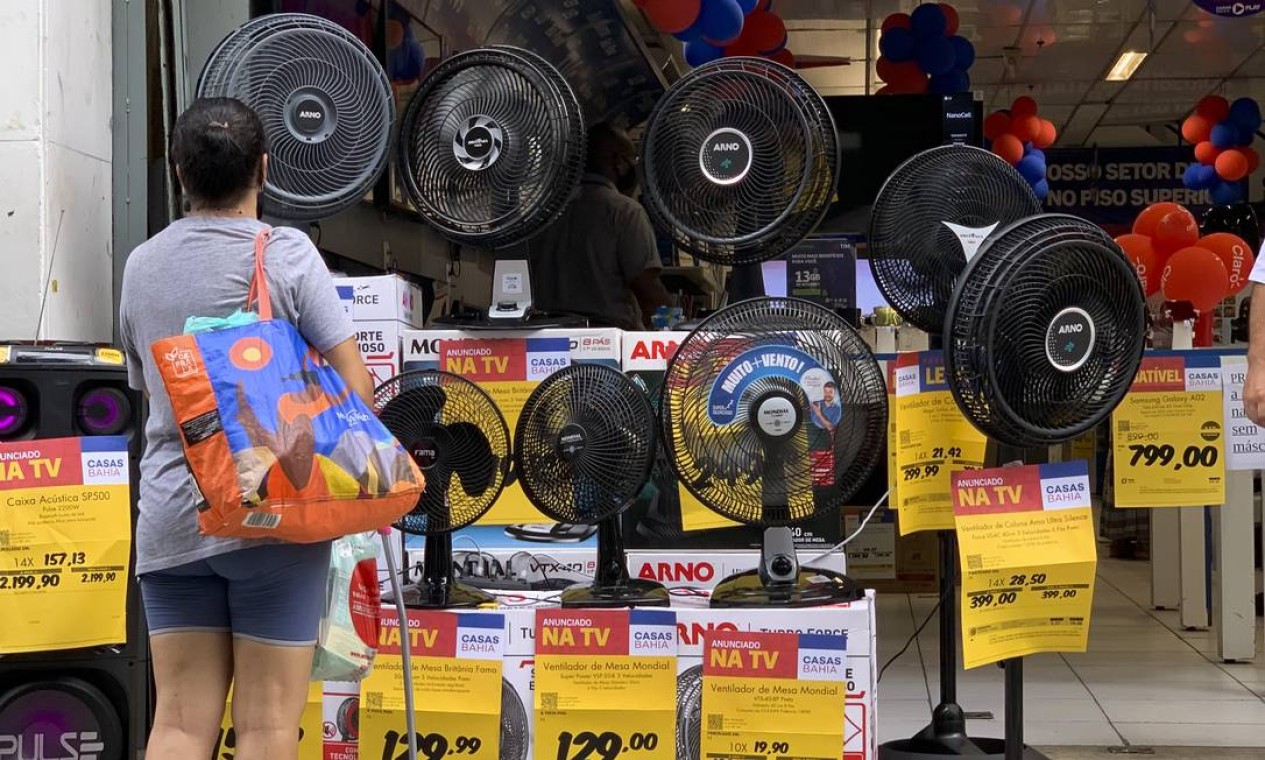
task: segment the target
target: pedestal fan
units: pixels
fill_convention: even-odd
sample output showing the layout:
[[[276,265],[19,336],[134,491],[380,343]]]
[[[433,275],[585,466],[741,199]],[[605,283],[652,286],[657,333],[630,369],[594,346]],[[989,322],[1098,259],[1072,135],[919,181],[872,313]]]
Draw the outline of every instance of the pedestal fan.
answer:
[[[799,565],[789,525],[823,513],[837,513],[881,458],[887,423],[886,393],[882,372],[866,344],[846,322],[823,307],[799,299],[759,298],[732,305],[707,318],[683,341],[665,373],[661,406],[664,443],[679,479],[704,505],[729,519],[765,528],[760,567],[727,578],[712,592],[712,606],[804,606],[854,601],[864,593],[854,581],[839,573]]]
[[[598,524],[597,574],[592,583],[567,589],[562,596],[563,607],[669,606],[669,595],[663,584],[630,577],[618,516],[640,492],[649,474],[656,454],[656,418],[645,393],[617,369],[597,364],[576,364],[556,372],[536,386],[522,410],[515,431],[515,471],[529,500],[545,515],[564,524]]]

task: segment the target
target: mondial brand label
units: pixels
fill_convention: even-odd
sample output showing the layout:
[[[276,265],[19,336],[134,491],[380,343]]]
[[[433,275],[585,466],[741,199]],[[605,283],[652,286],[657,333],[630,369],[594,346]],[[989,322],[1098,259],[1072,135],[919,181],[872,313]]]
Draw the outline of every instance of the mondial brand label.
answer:
[[[767,378],[783,378],[803,386],[806,373],[814,370],[830,376],[812,357],[794,347],[774,345],[752,349],[733,359],[715,381],[708,397],[708,414],[713,423],[727,426],[735,421],[739,402],[747,388],[759,380]]]
[[[966,261],[973,260],[982,244],[986,239],[996,228],[1000,222],[981,227],[970,227],[950,222],[944,220],[944,225],[953,232],[961,244]]]

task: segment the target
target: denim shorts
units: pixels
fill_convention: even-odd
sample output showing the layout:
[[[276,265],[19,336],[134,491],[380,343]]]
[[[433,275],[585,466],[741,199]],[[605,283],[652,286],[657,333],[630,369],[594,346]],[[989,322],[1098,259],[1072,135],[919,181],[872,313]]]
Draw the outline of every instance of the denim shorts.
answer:
[[[330,542],[311,544],[273,544],[251,547],[140,576],[140,584],[150,635],[178,632],[229,632],[235,637],[281,646],[310,646],[316,643],[324,609],[330,558]]]

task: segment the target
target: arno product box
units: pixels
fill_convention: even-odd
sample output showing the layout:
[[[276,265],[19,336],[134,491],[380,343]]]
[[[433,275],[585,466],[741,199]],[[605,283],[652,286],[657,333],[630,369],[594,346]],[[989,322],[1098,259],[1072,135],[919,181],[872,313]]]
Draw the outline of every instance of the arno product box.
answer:
[[[577,328],[528,331],[479,331],[439,330],[407,331],[404,336],[404,369],[409,370],[438,369],[456,374],[476,383],[490,395],[505,418],[512,436],[522,408],[536,385],[554,372],[575,363],[599,363],[615,368],[620,366],[621,330],[606,328]],[[590,528],[560,529],[549,521],[530,504],[519,483],[509,484],[479,524],[509,526],[508,533],[538,547],[542,544],[571,544],[593,532]],[[461,544],[459,532],[453,543]]]
[[[678,483],[671,465],[661,447],[659,460],[646,487],[623,516],[625,541],[629,550],[653,551],[706,551],[759,549],[762,538],[762,529],[732,522],[710,510]],[[688,332],[626,332],[623,336],[622,365],[624,372],[649,393],[657,406],[668,363]],[[822,552],[841,541],[839,517],[836,512],[794,525],[792,529],[798,547],[805,552]]]

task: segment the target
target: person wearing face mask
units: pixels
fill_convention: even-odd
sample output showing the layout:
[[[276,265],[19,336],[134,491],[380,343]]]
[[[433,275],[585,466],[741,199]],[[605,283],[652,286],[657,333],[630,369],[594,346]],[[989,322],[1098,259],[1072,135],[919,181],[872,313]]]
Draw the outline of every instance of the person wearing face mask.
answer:
[[[578,191],[560,218],[529,243],[534,305],[541,310],[575,312],[589,317],[591,325],[643,330],[655,309],[669,303],[669,296],[659,277],[662,267],[653,230],[645,210],[633,197],[637,189],[636,149],[626,134],[605,122],[589,129],[587,166]]]

